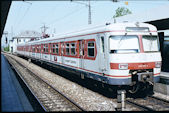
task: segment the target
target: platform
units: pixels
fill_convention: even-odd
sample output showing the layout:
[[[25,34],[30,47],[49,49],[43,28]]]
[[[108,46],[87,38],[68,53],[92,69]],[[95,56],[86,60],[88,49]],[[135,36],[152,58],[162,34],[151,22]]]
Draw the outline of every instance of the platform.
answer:
[[[167,79],[169,80],[169,72],[161,72],[160,77],[160,78]]]
[[[155,83],[154,86],[154,91],[165,95],[169,95],[169,72],[161,72],[160,77],[160,82],[159,83]]]
[[[22,88],[19,83],[19,82],[16,77],[7,60],[4,56],[5,55],[1,54],[1,111],[4,112],[17,112],[30,111],[34,111],[32,106],[29,101]]]

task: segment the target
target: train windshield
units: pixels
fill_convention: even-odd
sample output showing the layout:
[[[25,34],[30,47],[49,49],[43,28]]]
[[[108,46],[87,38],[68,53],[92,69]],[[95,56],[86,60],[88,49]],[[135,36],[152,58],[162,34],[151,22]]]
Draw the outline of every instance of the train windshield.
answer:
[[[110,53],[138,53],[140,49],[139,48],[139,41],[138,36],[133,36],[133,35],[131,36],[127,35],[124,35],[120,36],[110,36],[109,41],[110,42],[109,45],[110,49]]]
[[[143,44],[144,52],[152,52],[159,51],[159,47],[158,40],[157,36],[156,36],[144,35],[146,36],[142,36]]]

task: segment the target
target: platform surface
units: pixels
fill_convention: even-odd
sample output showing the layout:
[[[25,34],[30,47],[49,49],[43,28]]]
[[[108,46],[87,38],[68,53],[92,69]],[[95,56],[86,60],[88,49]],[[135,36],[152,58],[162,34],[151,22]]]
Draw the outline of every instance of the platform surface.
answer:
[[[160,78],[167,79],[169,79],[169,72],[161,72],[160,74]]]
[[[9,64],[3,54],[1,54],[1,111],[4,112],[17,112],[30,111],[34,111],[28,99],[19,83],[19,82],[16,77],[14,73]]]

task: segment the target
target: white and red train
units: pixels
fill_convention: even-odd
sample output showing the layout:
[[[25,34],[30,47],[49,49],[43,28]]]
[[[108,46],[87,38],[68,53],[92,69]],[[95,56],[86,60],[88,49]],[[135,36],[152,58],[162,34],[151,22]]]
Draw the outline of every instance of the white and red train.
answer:
[[[144,23],[140,23],[116,23],[93,27],[72,33],[67,34],[59,35],[55,37],[38,40],[32,41],[22,44],[17,45],[17,54],[26,56],[32,59],[36,59],[53,64],[80,74],[81,77],[86,77],[94,79],[110,85],[127,86],[131,92],[135,92],[139,84],[145,83],[149,85],[159,81],[159,77],[161,69],[161,54],[159,50],[159,43],[157,33],[157,29],[152,25]]]

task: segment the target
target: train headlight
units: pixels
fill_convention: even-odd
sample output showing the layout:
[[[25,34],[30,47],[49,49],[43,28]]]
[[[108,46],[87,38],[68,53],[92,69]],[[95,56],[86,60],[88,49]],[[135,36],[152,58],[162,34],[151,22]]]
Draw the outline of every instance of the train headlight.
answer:
[[[128,69],[128,64],[119,64],[119,69],[125,70],[123,69]]]
[[[160,68],[161,66],[161,62],[155,62],[155,66],[156,68]]]

